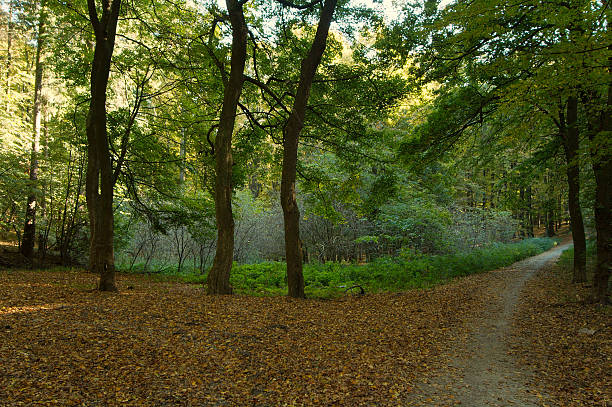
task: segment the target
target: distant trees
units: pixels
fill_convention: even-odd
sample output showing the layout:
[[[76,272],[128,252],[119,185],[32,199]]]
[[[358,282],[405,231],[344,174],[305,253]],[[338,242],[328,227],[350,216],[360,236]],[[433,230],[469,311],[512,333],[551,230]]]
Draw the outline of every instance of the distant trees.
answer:
[[[569,210],[575,247],[574,282],[586,281],[586,248],[580,196],[579,176],[581,165],[586,159],[580,146],[580,132],[584,134],[590,115],[588,111],[596,110],[605,116],[608,109],[604,106],[580,106],[579,95],[585,93],[598,95],[601,102],[608,93],[606,75],[603,71],[608,64],[605,17],[609,13],[607,3],[596,3],[585,1],[546,3],[535,1],[512,4],[496,0],[483,0],[468,3],[458,2],[438,12],[436,17],[425,23],[425,29],[421,34],[430,44],[421,56],[424,77],[443,83],[437,97],[451,107],[452,122],[442,120],[444,110],[434,111],[418,135],[418,142],[405,142],[406,149],[418,145],[427,150],[443,149],[453,144],[469,129],[486,127],[495,117],[511,119],[495,130],[498,138],[511,133],[520,143],[531,142],[526,138],[536,134],[543,141],[538,148],[550,157],[548,137],[558,137],[564,152],[568,187]],[[605,240],[610,225],[596,219],[599,240]],[[607,163],[608,159],[606,153],[591,160],[592,170],[597,171],[599,163]],[[539,117],[551,124],[552,129],[543,128],[536,123]],[[595,288],[593,292],[595,301],[604,301],[600,289]],[[526,129],[521,120],[533,124],[532,129]],[[610,149],[600,144],[597,149],[606,152]],[[517,106],[524,110],[526,114],[518,114]],[[533,128],[540,128],[541,134],[534,133]],[[607,206],[595,202],[595,208]]]

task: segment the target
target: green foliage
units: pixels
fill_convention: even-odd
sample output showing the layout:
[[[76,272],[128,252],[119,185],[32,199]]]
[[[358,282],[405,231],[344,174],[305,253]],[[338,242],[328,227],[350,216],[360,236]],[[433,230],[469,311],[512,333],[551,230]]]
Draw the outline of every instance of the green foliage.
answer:
[[[418,247],[421,251],[431,253],[446,252],[452,243],[449,238],[448,230],[451,224],[452,217],[449,211],[426,199],[415,199],[407,202],[396,202],[382,207],[378,218],[385,228],[402,240],[403,246]]]
[[[439,284],[454,278],[504,267],[527,257],[538,254],[551,248],[556,244],[556,240],[547,238],[534,238],[507,244],[494,244],[490,246],[452,255],[423,255],[406,250],[401,257],[385,257],[376,259],[370,263],[362,265],[329,262],[304,264],[304,274],[307,295],[318,297],[340,296],[347,288],[357,284],[363,286],[367,292],[389,291],[428,287]],[[266,262],[257,264],[235,264],[232,270],[231,283],[237,292],[253,295],[280,295],[286,293],[286,265],[281,262]],[[173,271],[160,274],[161,278],[173,278],[190,283],[205,283],[206,275],[193,272],[177,274]]]
[[[575,248],[571,247],[563,251],[557,263],[567,269],[572,267],[574,256],[574,249]],[[587,258],[592,258],[596,256],[597,248],[596,244],[596,240],[587,240]]]

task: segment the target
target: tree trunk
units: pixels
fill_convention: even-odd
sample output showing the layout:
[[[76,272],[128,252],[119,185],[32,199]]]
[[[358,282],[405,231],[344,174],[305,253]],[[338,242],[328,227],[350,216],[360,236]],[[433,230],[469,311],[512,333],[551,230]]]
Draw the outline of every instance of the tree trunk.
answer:
[[[13,10],[13,0],[8,0],[7,27],[7,44],[6,67],[6,87],[5,91],[6,99],[5,109],[8,115],[10,112],[10,96],[11,76],[12,54],[11,55],[12,48],[13,22],[12,24]]]
[[[21,248],[21,252],[27,259],[32,259],[34,250],[36,235],[36,213],[38,204],[36,191],[37,187],[39,165],[38,160],[38,156],[40,145],[41,123],[41,110],[42,100],[41,96],[43,69],[42,52],[44,41],[46,12],[44,3],[41,3],[40,8],[37,40],[37,44],[35,66],[35,79],[32,120],[33,124],[33,136],[31,150],[31,158],[29,171],[30,189],[27,200],[23,238]]]
[[[546,235],[547,237],[551,237],[555,236],[554,219],[554,212],[552,208],[548,208],[546,214]]]
[[[601,303],[608,303],[608,288],[612,263],[612,159],[608,153],[605,157],[594,157],[593,162],[593,170],[595,174],[596,185],[594,214],[595,212],[595,224],[597,235],[597,257],[593,285],[593,296],[595,301]]]
[[[579,147],[579,135],[577,121],[578,102],[576,97],[570,96],[567,101],[567,125],[565,126],[565,117],[561,115],[561,121],[562,127],[561,132],[567,167],[566,171],[569,191],[568,199],[572,236],[574,244],[573,282],[578,283],[586,282],[586,240],[580,202],[580,186],[579,175],[580,169],[578,153]]]
[[[224,85],[224,97],[219,126],[215,142],[215,209],[217,228],[217,241],[216,252],[212,266],[207,279],[207,294],[231,294],[230,277],[233,258],[234,244],[234,224],[231,199],[232,195],[232,138],[235,122],[236,112],[244,81],[244,71],[246,59],[247,37],[248,32],[241,3],[236,0],[225,0],[229,15],[232,28],[232,38],[231,65],[229,78]]]
[[[287,269],[288,295],[295,298],[305,298],[304,290],[302,246],[299,233],[299,223],[300,215],[296,199],[296,173],[299,136],[304,125],[305,113],[312,83],[326,46],[326,42],[337,0],[326,0],[322,9],[318,26],[311,48],[307,56],[302,62],[299,82],[291,114],[283,130],[283,156],[281,186],[281,204],[284,216],[285,246]]]
[[[102,9],[102,16],[99,20],[94,0],[88,0],[88,7],[90,19],[96,38],[91,76],[91,97],[87,121],[88,160],[86,180],[86,195],[90,224],[90,272],[100,273],[99,291],[116,291],[113,238],[113,177],[106,124],[106,95],[121,0],[114,0]]]
[[[180,163],[179,182],[182,187],[185,181],[186,151],[186,132],[185,128],[181,128],[181,133],[180,148],[179,153]]]
[[[525,192],[526,194],[527,211],[526,218],[526,231],[527,237],[534,238],[534,224],[533,215],[532,194],[532,190],[531,185],[528,185]]]
[[[52,218],[48,217],[47,204],[47,197],[49,194],[48,190],[49,186],[47,182],[43,180],[41,185],[40,208],[40,216],[46,220],[46,227],[41,231],[39,227],[38,238],[38,255],[41,265],[44,261],[47,253],[48,238],[52,225]],[[44,137],[43,150],[43,155],[46,163],[49,159],[48,130],[46,114],[41,116],[44,122],[43,131]],[[53,196],[51,193],[51,208],[53,205]]]
[[[597,236],[597,258],[593,284],[593,299],[601,304],[609,303],[608,294],[609,281],[612,267],[612,145],[611,137],[612,125],[610,116],[612,109],[612,80],[609,76],[607,101],[603,111],[600,116],[598,132],[590,131],[589,134],[592,163],[596,183],[594,211]],[[608,75],[612,75],[612,57],[609,57]],[[612,53],[612,45],[607,50]]]
[[[520,229],[519,236],[523,238],[527,236],[527,220],[526,222],[527,215],[525,199],[525,189],[521,186],[519,190],[519,198],[521,207],[520,212],[520,221],[521,225]]]

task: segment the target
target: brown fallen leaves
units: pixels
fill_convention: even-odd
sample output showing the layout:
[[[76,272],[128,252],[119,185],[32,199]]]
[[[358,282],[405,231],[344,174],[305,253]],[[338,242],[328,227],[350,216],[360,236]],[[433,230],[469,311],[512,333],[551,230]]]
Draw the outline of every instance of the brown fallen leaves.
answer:
[[[430,290],[351,297],[329,301],[237,296],[209,297],[197,286],[149,281],[145,277],[119,276],[120,295],[91,291],[97,277],[81,271],[0,271],[0,406],[37,405],[274,406],[325,405],[352,406],[398,406],[412,388],[414,378],[429,367],[443,347],[447,347],[460,329],[462,314],[476,307],[474,293],[477,289],[470,278]]]
[[[588,296],[588,289],[570,283],[571,277],[568,270],[556,266],[543,269],[527,284],[523,294],[523,299],[515,325],[514,351],[522,358],[521,362],[536,371],[535,382],[548,396],[553,406],[612,406],[612,307],[602,308],[584,301]]]
[[[120,295],[93,291],[97,276],[80,271],[0,271],[0,406],[58,405],[63,406],[361,406],[387,406],[414,405],[410,397],[415,387],[433,373],[448,369],[448,353],[461,352],[469,335],[466,330],[475,320],[485,318],[488,307],[503,290],[506,274],[488,273],[472,276],[429,290],[350,297],[329,301],[237,296],[209,297],[199,286],[156,282],[137,276],[119,276]],[[552,400],[545,405],[576,406],[601,406],[610,400],[611,344],[612,332],[611,315],[575,301],[575,291],[564,280],[547,272],[528,283],[525,299],[516,322],[514,352],[537,373],[538,384]],[[452,392],[440,387],[436,397],[449,393],[443,405],[453,405]],[[434,405],[433,394],[425,394],[419,405]],[[584,328],[596,330],[593,334],[579,333]]]

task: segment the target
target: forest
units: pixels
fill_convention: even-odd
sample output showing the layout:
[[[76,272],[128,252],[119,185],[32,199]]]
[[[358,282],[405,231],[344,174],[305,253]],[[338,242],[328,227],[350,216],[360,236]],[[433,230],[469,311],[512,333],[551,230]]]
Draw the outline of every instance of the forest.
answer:
[[[43,405],[166,405],[450,405],[430,388],[415,385],[414,378],[448,364],[441,349],[456,340],[466,340],[464,349],[472,349],[465,332],[478,331],[471,319],[499,298],[516,314],[498,314],[513,326],[514,337],[551,349],[576,373],[552,373],[543,361],[529,363],[552,405],[612,405],[609,358],[612,325],[609,294],[612,265],[612,40],[608,31],[612,12],[605,0],[416,0],[0,0],[0,254],[0,324],[6,327],[0,341],[0,397],[12,406],[43,400]],[[40,334],[52,332],[60,348],[31,339],[46,357],[26,356],[36,371],[47,357],[59,365],[57,373],[25,374],[12,350],[31,329],[23,314],[40,315]],[[133,371],[125,360],[148,360],[145,354],[114,357],[146,342],[155,320],[164,327],[147,353],[185,368],[166,378],[150,364]],[[352,358],[349,347],[374,349],[372,359],[358,359],[363,374],[349,380],[341,366]],[[62,352],[83,354],[88,347],[67,334],[71,322],[98,353],[60,363]],[[501,405],[531,405],[510,386]],[[396,320],[400,314],[422,326],[421,337]],[[525,321],[539,309],[542,329],[536,335]],[[363,340],[342,336],[355,326],[368,332]],[[469,406],[485,405],[468,393],[454,396]],[[400,336],[404,344],[419,342],[419,352],[390,344]],[[527,360],[537,360],[535,348],[517,346]],[[562,319],[581,335],[559,334]],[[105,373],[97,371],[95,360],[112,358]],[[164,352],[173,335],[181,335],[181,345]],[[75,385],[80,368],[93,383]],[[523,276],[519,280],[494,273],[511,269]],[[43,377],[58,385],[44,397]],[[132,383],[114,376],[125,367]],[[424,396],[418,402],[407,397],[418,388]],[[560,348],[553,336],[575,341]],[[400,370],[406,374],[401,383],[389,375]],[[338,379],[330,384],[318,376],[322,372]],[[223,361],[223,352],[230,352],[236,364]],[[203,359],[187,361],[199,349]]]

